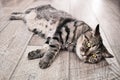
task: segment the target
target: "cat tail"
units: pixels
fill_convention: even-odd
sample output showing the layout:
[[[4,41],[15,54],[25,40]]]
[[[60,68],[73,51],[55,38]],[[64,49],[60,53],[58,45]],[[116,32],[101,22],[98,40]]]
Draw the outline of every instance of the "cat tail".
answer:
[[[15,12],[11,13],[11,15],[9,19],[10,20],[24,20],[24,13],[20,12]]]

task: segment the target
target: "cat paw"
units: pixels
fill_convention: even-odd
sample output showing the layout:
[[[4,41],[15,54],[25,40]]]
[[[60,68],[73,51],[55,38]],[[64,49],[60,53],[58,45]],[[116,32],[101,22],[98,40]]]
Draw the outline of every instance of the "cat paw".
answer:
[[[39,67],[42,69],[48,68],[50,66],[50,62],[45,60],[46,59],[41,59],[39,63]]]
[[[37,49],[37,50],[29,52],[28,55],[28,59],[30,60],[40,58],[44,55],[42,54],[41,54],[39,49]]]

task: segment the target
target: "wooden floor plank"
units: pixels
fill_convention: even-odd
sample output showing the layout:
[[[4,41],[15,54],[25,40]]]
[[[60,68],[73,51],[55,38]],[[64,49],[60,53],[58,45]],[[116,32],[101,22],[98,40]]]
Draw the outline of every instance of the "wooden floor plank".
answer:
[[[18,22],[16,22],[17,28],[18,26],[17,30],[14,29],[9,32],[7,31],[9,30],[5,30],[8,32],[3,32],[6,34],[1,34],[0,37],[1,40],[0,41],[1,50],[0,51],[1,52],[0,55],[0,60],[1,58],[0,63],[0,80],[8,80],[12,74],[21,56],[22,55],[25,48],[26,47],[29,40],[31,36],[31,34],[25,27],[22,23]],[[12,24],[6,27],[13,29],[11,27],[15,26],[15,23],[11,23]],[[14,35],[10,35],[6,36],[7,35],[6,33],[10,34],[15,33]],[[10,36],[12,37],[9,37]]]
[[[115,15],[111,8],[110,8],[104,4],[104,0],[101,0],[101,2],[97,3],[98,2],[91,4],[93,12],[94,12],[101,25],[102,29],[105,34],[106,37],[111,49],[112,49],[113,52],[117,60],[117,61],[119,64],[120,66],[120,58],[119,60],[120,54],[119,55],[120,49],[120,45],[119,40],[120,34],[119,36],[120,32],[119,31],[120,27],[119,18],[120,20],[119,16]],[[93,5],[96,4],[96,7]]]
[[[28,31],[24,24],[22,23],[24,22],[19,21],[21,22],[16,22],[14,21],[10,23],[8,20],[9,17],[8,16],[4,18],[1,26],[0,27],[1,32],[0,33],[0,80],[9,80],[9,79],[11,76],[15,68],[18,63],[18,62],[21,57],[21,55],[22,55],[25,48],[26,47],[29,40],[32,34],[29,32]],[[19,8],[19,10],[25,8],[25,6],[28,6],[28,4],[24,5],[23,7]]]
[[[116,79],[118,79],[119,78],[118,69],[117,70],[116,72],[117,72],[117,77],[116,77],[116,73],[113,72],[114,71],[111,71],[109,67],[111,67],[111,62],[109,66],[108,64],[106,61],[102,61],[104,62],[96,65],[89,65],[78,62],[74,62],[77,60],[75,56],[74,58],[72,54],[71,53],[70,64],[71,65],[70,67],[71,69],[71,67],[75,68],[75,69],[72,70],[70,69],[70,72],[71,75],[70,76],[71,80],[94,80],[99,79],[103,80],[106,79],[104,80],[110,79],[110,80],[115,78]],[[83,0],[77,1],[79,0],[73,0],[75,1],[71,1],[71,14],[73,14],[73,15],[81,20],[85,21],[86,22],[94,29],[95,27],[99,22],[96,17],[96,15],[94,15],[94,11],[93,13],[92,9],[88,3],[89,3],[88,0]],[[100,31],[103,38],[104,44],[105,44],[107,48],[112,49],[108,47],[110,47],[110,46],[107,41],[109,41],[106,38],[105,34],[102,28],[101,31]],[[100,74],[99,70],[103,71]],[[116,59],[114,58],[114,59],[111,60],[116,61]],[[97,65],[98,69],[94,68],[95,67],[96,67]],[[100,26],[101,28],[101,24],[100,22]],[[79,66],[83,65],[82,66],[82,67]],[[91,4],[94,5],[95,5],[95,4]],[[83,70],[86,69],[88,70]],[[91,73],[88,72],[90,71]],[[92,1],[90,2],[92,3]],[[118,62],[114,62],[116,63]],[[77,64],[74,64],[75,63]],[[89,69],[90,68],[92,69]],[[81,71],[82,70],[84,71]]]
[[[67,70],[68,66],[67,67],[68,63],[68,58],[65,56],[69,55],[65,52],[61,52],[57,57],[50,67],[46,69],[40,69],[39,66],[39,59],[33,60],[28,60],[27,58],[28,52],[29,52],[36,49],[40,48],[40,46],[28,46],[22,58],[15,71],[14,74],[10,80],[68,80],[68,68]]]
[[[7,21],[8,17],[9,16],[3,16],[5,17],[1,19],[3,20],[0,21],[0,32],[4,30],[9,23],[8,19]]]
[[[33,36],[30,41],[28,45],[33,46],[41,46],[45,43],[45,39],[42,38],[38,35],[33,35]]]
[[[115,13],[118,17],[119,16],[120,19],[120,0],[104,0],[106,5],[107,3],[108,5],[108,7],[112,8],[112,9]]]
[[[17,11],[22,11],[26,9],[26,6],[27,8],[29,4],[30,5],[33,1],[34,0],[30,0],[29,2],[26,0],[24,1],[16,7],[10,7],[12,8],[6,7],[2,9],[4,10],[3,13],[4,14],[0,20],[0,32],[4,30],[10,22],[9,19],[11,13]],[[26,2],[27,2],[27,3],[26,4]],[[9,9],[6,9],[7,8]]]

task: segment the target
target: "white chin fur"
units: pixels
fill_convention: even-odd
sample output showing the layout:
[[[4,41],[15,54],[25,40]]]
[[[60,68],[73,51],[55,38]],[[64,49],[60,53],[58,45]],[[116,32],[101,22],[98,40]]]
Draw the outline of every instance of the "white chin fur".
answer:
[[[77,39],[76,51],[77,56],[82,60],[84,60],[86,58],[81,55],[84,55],[84,52],[80,51],[81,46],[82,48],[82,43],[84,39],[84,36],[82,34],[81,37],[79,37],[78,41]]]

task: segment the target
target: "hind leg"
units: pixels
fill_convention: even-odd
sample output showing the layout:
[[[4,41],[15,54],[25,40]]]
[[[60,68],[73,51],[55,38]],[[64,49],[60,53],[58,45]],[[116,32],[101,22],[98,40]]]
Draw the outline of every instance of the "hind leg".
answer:
[[[10,20],[24,20],[23,17],[24,17],[24,13],[20,12],[15,12],[11,13],[11,15],[9,19]]]

